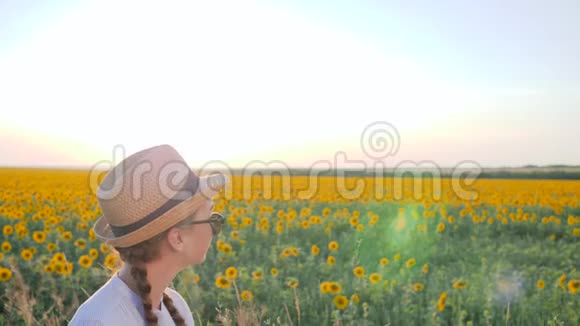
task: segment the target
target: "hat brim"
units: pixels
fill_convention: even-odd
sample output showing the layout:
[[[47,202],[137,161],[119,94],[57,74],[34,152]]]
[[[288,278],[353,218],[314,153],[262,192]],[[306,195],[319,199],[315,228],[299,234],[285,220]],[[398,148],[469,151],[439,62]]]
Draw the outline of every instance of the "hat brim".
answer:
[[[206,201],[213,198],[217,193],[223,189],[228,182],[227,177],[221,174],[216,174],[212,175],[199,177],[199,187],[197,192],[191,197],[183,201],[149,223],[134,231],[118,237],[114,235],[110,225],[104,215],[99,216],[93,228],[96,237],[115,247],[128,247],[134,245],[150,238],[166,230],[190,216]]]

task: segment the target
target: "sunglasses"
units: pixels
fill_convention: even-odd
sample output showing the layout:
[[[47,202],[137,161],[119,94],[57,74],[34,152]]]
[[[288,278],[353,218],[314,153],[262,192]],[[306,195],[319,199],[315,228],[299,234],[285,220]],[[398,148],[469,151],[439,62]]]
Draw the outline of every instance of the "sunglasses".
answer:
[[[200,224],[209,223],[212,229],[213,234],[214,236],[219,234],[220,233],[225,222],[225,217],[219,213],[215,212],[213,212],[210,217],[209,219],[196,221],[192,221],[185,224],[183,225],[187,225]]]

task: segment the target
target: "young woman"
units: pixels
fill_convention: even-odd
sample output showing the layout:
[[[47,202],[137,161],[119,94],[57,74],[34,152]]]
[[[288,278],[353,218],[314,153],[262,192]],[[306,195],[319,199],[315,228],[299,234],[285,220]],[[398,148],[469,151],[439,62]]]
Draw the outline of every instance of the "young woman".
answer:
[[[90,325],[194,325],[192,314],[187,303],[179,293],[169,287],[172,281],[180,271],[189,266],[203,263],[213,237],[221,231],[224,220],[222,215],[213,211],[213,196],[227,184],[227,178],[221,174],[199,177],[188,166],[175,149],[167,145],[160,145],[140,151],[128,157],[112,169],[100,183],[97,195],[103,213],[94,226],[95,234],[118,251],[123,265],[108,281],[80,305],[70,322],[71,326]]]

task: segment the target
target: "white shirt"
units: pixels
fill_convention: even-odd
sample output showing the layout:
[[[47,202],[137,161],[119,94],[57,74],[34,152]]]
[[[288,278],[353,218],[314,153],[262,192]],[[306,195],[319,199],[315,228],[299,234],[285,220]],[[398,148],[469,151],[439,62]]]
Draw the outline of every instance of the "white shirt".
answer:
[[[68,326],[99,326],[118,325],[129,326],[138,325],[140,326],[145,325],[145,321],[142,301],[139,296],[135,293],[119,278],[116,272],[107,282],[90,297],[80,305],[70,322]],[[194,322],[191,311],[186,302],[180,294],[173,289],[167,288],[165,292],[172,298],[174,305],[188,326],[194,326]],[[161,309],[153,308],[153,312],[158,318],[158,326],[171,326],[175,325],[168,310],[162,302]]]

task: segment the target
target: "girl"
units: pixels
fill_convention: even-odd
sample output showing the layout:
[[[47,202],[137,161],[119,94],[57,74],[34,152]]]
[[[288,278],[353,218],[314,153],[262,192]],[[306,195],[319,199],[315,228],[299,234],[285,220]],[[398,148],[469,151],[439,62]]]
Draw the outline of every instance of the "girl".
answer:
[[[192,314],[184,298],[169,286],[177,274],[186,267],[203,263],[212,240],[221,230],[224,220],[222,215],[213,211],[212,197],[226,185],[228,179],[222,174],[199,177],[190,169],[175,149],[167,145],[160,145],[137,152],[121,162],[108,173],[100,184],[97,195],[103,213],[95,224],[94,229],[96,235],[117,250],[124,265],[100,288],[79,306],[70,322],[72,326],[87,325],[194,325]]]

